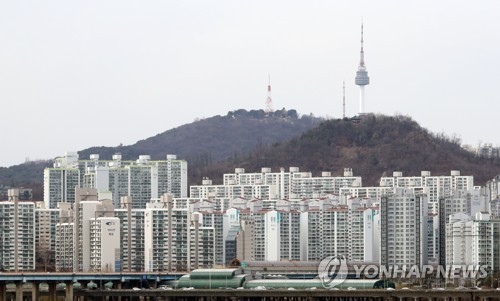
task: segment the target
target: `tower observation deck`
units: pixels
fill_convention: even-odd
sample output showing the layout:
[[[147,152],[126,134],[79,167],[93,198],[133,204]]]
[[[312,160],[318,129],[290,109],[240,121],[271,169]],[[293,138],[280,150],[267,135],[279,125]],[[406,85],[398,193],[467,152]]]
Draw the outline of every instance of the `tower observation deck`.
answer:
[[[364,60],[363,35],[363,24],[361,24],[361,40],[360,63],[357,72],[356,71],[355,84],[360,87],[360,105],[359,114],[364,114],[365,112],[365,103],[364,86],[369,84],[369,79]]]

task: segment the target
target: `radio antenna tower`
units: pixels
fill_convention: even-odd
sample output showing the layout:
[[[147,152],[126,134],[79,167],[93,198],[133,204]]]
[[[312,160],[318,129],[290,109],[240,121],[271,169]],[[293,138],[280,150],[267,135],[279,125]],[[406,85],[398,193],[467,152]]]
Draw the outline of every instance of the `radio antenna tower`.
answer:
[[[364,60],[364,50],[363,29],[363,23],[362,21],[361,28],[361,43],[360,58],[360,62],[358,67],[358,71],[356,72],[355,83],[355,84],[359,86],[360,90],[360,105],[359,114],[361,115],[365,113],[365,100],[364,87],[369,84],[369,79]]]
[[[345,81],[343,81],[343,120],[346,116],[345,115]]]
[[[266,107],[265,111],[266,115],[268,115],[273,112],[273,107],[271,94],[271,90],[270,75],[269,76],[268,91],[268,95],[266,101],[265,100]]]

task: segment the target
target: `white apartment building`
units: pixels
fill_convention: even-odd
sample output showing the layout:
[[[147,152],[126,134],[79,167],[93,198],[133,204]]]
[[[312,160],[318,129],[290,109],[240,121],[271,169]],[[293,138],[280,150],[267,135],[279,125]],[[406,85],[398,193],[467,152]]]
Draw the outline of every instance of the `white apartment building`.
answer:
[[[344,187],[339,189],[339,194],[345,196],[360,198],[373,199],[380,200],[383,195],[393,190],[393,188],[391,187]]]
[[[241,198],[252,199],[250,198],[268,199],[276,195],[275,187],[271,185],[255,184],[249,184],[241,185],[237,184],[223,185],[212,185],[212,181],[206,177],[202,182],[202,185],[194,185],[190,186],[190,198],[199,198],[208,199],[212,195],[218,199],[231,199],[240,197]]]
[[[74,217],[74,239],[75,243],[74,250],[74,260],[73,267],[74,271],[87,272],[91,271],[91,263],[90,259],[91,255],[91,225],[92,219],[96,219],[100,217],[114,217],[114,208],[112,200],[98,200],[98,194],[96,189],[84,188],[75,188],[75,194]]]
[[[58,203],[62,202],[74,204],[75,200],[75,187],[80,187],[80,173],[79,169],[70,165],[70,166],[47,168],[44,171],[44,200],[46,208],[56,208]]]
[[[120,230],[120,220],[115,217],[99,217],[90,219],[90,271],[97,272],[116,272],[121,271],[121,253]]]
[[[279,247],[280,251],[280,255],[279,260],[292,261],[299,261],[301,253],[300,242],[301,244],[300,235],[300,212],[295,210],[291,210],[291,207],[285,208],[281,207],[281,208],[278,207],[276,211],[279,215],[280,245]]]
[[[206,268],[213,268],[215,263],[215,229],[212,227],[202,227],[190,226],[190,261],[191,269]]]
[[[102,203],[96,200],[97,201],[83,201],[79,203],[78,209],[75,209],[75,226],[77,229],[73,232],[75,233],[74,262],[73,266],[75,271],[86,272],[90,272],[91,270],[90,258],[91,254],[90,244],[91,226],[91,219],[95,218],[97,209]]]
[[[331,172],[322,172],[320,177],[313,177],[311,173],[294,173],[292,178],[290,198],[316,198],[325,196],[331,194],[339,194],[342,188],[361,187],[362,185],[362,178],[353,176],[352,169],[345,167],[343,177],[335,177],[331,175]]]
[[[213,226],[206,226],[209,222],[209,216],[204,216],[202,222],[198,217],[194,217],[187,207],[182,209],[170,207],[173,202],[166,197],[159,202],[153,202],[148,204],[145,210],[144,229],[144,252],[145,256],[144,265],[144,271],[171,271],[180,272],[189,271],[197,267],[213,267],[215,260],[215,230]]]
[[[348,259],[352,261],[361,262],[375,262],[379,261],[380,235],[379,229],[380,223],[380,216],[377,208],[372,208],[361,207],[357,208],[350,208],[349,212],[351,216],[349,217],[350,221],[348,224]]]
[[[280,222],[279,213],[276,211],[264,211],[260,212],[252,212],[252,218],[254,222],[253,226],[254,240],[254,254],[255,258],[252,260],[259,261],[276,261],[280,260]]]
[[[85,175],[85,187],[95,188],[99,191],[111,191],[115,206],[119,206],[119,201],[121,197],[130,196],[133,200],[133,208],[145,208],[147,203],[152,199],[158,198],[165,193],[169,193],[178,198],[187,197],[187,162],[183,160],[178,160],[175,155],[167,155],[166,160],[151,160],[150,156],[146,155],[141,155],[135,162],[131,161],[121,161],[121,155],[114,155],[112,161],[106,161],[107,165],[95,164],[95,168],[87,168]],[[95,160],[98,160],[98,155],[92,155]]]
[[[55,258],[57,249],[56,246],[56,239],[58,235],[56,225],[63,222],[67,223],[73,221],[73,214],[70,203],[58,203],[57,209],[47,209],[44,202],[37,202],[35,210],[35,234],[36,258],[39,258],[43,261],[42,264],[44,268],[49,268],[55,266]]]
[[[489,202],[489,206],[488,210],[492,216],[492,217],[497,218],[495,217],[500,217],[500,184],[499,186],[500,179],[500,175],[497,175],[492,179],[487,182],[485,186],[485,193]]]
[[[446,259],[445,264],[448,265],[455,264],[466,265],[471,264],[471,257],[472,259],[471,248],[472,243],[471,226],[467,227],[467,222],[471,221],[471,217],[464,213],[457,213],[449,215],[446,225],[446,230],[445,241],[446,247],[445,249],[446,253],[445,255]]]
[[[226,235],[224,226],[225,222],[225,215],[223,212],[210,210],[205,208],[204,210],[196,210],[194,214],[199,215],[199,223],[201,227],[212,228],[214,229],[214,265],[225,265],[225,235]]]
[[[232,246],[236,248],[233,252],[237,255],[239,260],[262,261],[300,260],[300,212],[291,210],[282,206],[277,210],[261,210],[261,204],[254,207],[255,202],[250,201],[247,208],[241,204],[239,208],[232,208],[226,211],[224,215],[224,237],[232,233],[233,229],[239,229],[233,236],[236,241]]]
[[[170,154],[166,155],[166,160],[162,160],[154,161],[158,169],[158,194],[162,195],[166,193],[171,194],[176,198],[186,198],[188,195],[188,184],[187,180],[188,166],[187,161],[178,159],[176,155]]]
[[[447,239],[446,237],[447,247],[446,252],[447,264],[485,266],[487,271],[491,271],[492,273],[496,273],[500,271],[500,220],[493,220],[489,214],[485,212],[479,212],[472,218],[464,214],[455,214],[450,216],[447,228]]]
[[[473,217],[479,212],[486,212],[488,209],[487,200],[487,196],[482,193],[482,190],[478,189],[468,191],[462,190],[453,190],[448,195],[440,197],[439,202],[439,213],[438,217],[439,219],[438,244],[434,249],[435,253],[429,254],[429,258],[439,258],[439,264],[444,266],[447,265],[446,257],[448,244],[446,242],[446,229],[450,216],[459,213],[465,214],[466,216]],[[433,232],[434,235],[437,232]]]
[[[65,272],[74,271],[74,256],[75,252],[74,227],[74,223],[63,222],[63,223],[56,223],[55,244],[55,268],[57,272]]]
[[[188,209],[173,209],[169,210],[167,201],[148,203],[145,211],[144,230],[144,253],[145,257],[144,268],[145,271],[188,271],[191,269],[190,254],[190,237],[191,215]]]
[[[35,267],[35,206],[33,202],[18,202],[18,189],[8,189],[9,201],[0,202],[0,270],[13,272],[22,271],[33,271]]]
[[[428,263],[431,264],[439,264],[440,244],[440,215],[432,213],[428,213],[427,227],[428,235],[427,245]]]
[[[393,193],[382,196],[380,208],[381,240],[380,264],[386,266],[409,266],[414,265],[421,266],[427,264],[427,247],[428,239],[427,220],[428,216],[427,199],[425,195],[419,194],[410,189],[404,188],[395,188]]]
[[[255,250],[254,246],[255,244],[254,239],[255,241],[254,228],[254,220],[240,220],[240,228],[236,240],[236,252],[237,256],[236,257],[242,261],[251,261],[255,260]]]
[[[144,235],[145,223],[144,225],[145,209],[130,209],[130,216],[128,209],[123,207],[120,209],[114,209],[114,216],[120,220],[121,224],[120,238],[121,244],[121,249],[120,247],[121,255],[120,254],[122,271],[142,271],[144,267],[144,262],[145,258],[144,251],[145,250]]]

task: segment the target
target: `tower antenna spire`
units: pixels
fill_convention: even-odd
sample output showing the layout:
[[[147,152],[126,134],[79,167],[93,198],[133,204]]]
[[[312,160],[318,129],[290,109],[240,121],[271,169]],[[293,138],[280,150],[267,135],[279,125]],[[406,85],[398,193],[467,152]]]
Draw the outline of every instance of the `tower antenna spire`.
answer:
[[[363,21],[362,19],[361,26],[361,42],[360,59],[360,66],[364,66],[364,47],[363,30]]]
[[[369,79],[365,64],[364,57],[364,25],[362,19],[361,26],[361,44],[360,57],[360,61],[356,75],[355,80],[355,84],[359,86],[360,90],[360,103],[359,114],[361,115],[365,113],[365,100],[364,87],[369,84]]]
[[[343,120],[346,116],[345,115],[345,81],[343,81]]]
[[[269,73],[268,90],[268,95],[266,101],[265,100],[266,107],[265,111],[266,115],[268,115],[273,112],[273,107],[271,93],[271,88],[270,75]]]

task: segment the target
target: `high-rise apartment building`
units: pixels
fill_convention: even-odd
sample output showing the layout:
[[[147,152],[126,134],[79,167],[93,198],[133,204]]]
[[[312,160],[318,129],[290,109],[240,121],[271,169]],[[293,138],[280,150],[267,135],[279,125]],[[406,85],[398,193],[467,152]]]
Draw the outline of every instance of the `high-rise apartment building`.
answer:
[[[462,213],[455,214],[450,216],[447,226],[447,234],[446,241],[447,245],[446,252],[446,264],[451,265],[464,265],[483,266],[485,270],[493,274],[500,272],[500,220],[491,218],[490,214],[483,212],[477,212],[474,218]]]
[[[55,245],[55,267],[56,271],[61,272],[67,272],[74,271],[74,261],[75,249],[74,230],[75,224],[72,222],[62,222],[56,224]]]
[[[89,270],[96,272],[116,272],[121,271],[121,253],[120,230],[120,220],[115,217],[99,217],[90,219],[90,265]]]
[[[145,252],[144,271],[188,271],[189,267],[189,251],[190,237],[189,233],[190,221],[190,215],[188,209],[176,209],[175,211],[166,199],[160,202],[150,203],[145,211],[144,232],[145,242],[144,246]]]
[[[213,227],[202,227],[194,225],[190,227],[190,270],[194,269],[203,268],[213,268],[215,261],[215,238],[214,234],[215,232]]]
[[[480,189],[476,189],[472,190],[453,190],[439,199],[439,215],[438,213],[439,221],[438,241],[437,250],[438,252],[433,254],[429,254],[429,257],[439,258],[439,264],[445,266],[447,265],[446,258],[447,254],[446,231],[447,224],[449,223],[449,219],[451,215],[459,213],[465,214],[466,216],[473,217],[479,212],[484,212],[488,211],[487,198]]]
[[[142,271],[144,267],[144,232],[145,226],[144,222],[145,214],[145,209],[133,209],[128,205],[131,204],[131,200],[126,197],[122,197],[122,205],[120,209],[114,209],[114,216],[120,220],[121,224],[120,236],[121,246],[120,250],[121,252],[120,256],[123,271]]]
[[[391,187],[342,187],[344,188],[340,188],[339,193],[341,195],[358,198],[363,198],[380,200],[381,197],[385,194],[393,190],[393,188]]]
[[[58,203],[62,202],[67,203],[74,203],[75,199],[75,187],[80,187],[80,170],[72,165],[64,166],[58,166],[56,163],[55,166],[51,168],[46,168],[44,171],[44,200],[46,208],[56,208]]]
[[[58,231],[57,224],[62,223],[68,223],[72,222],[74,217],[70,203],[58,203],[57,208],[53,209],[45,208],[45,202],[37,202],[35,210],[35,230],[36,252],[36,257],[40,262],[43,269],[50,269],[54,268],[56,261],[55,255],[58,250],[56,243],[57,238],[62,235]],[[67,257],[72,260],[73,257]],[[71,271],[72,269],[67,270]]]
[[[199,222],[202,227],[210,228],[214,228],[214,264],[218,265],[222,265],[226,264],[225,257],[225,248],[224,217],[224,213],[219,211],[209,210],[206,209],[202,210],[196,210],[194,214],[199,215]]]
[[[0,202],[0,270],[13,272],[24,271],[31,271],[35,269],[35,206],[33,202],[18,202],[19,192],[17,189],[9,189],[8,194],[9,200]]]
[[[382,196],[380,205],[381,243],[380,264],[386,266],[421,266],[427,264],[427,248],[428,232],[427,228],[428,208],[428,202],[425,195],[416,193],[412,190],[407,188],[394,188],[394,192],[386,195]]]

